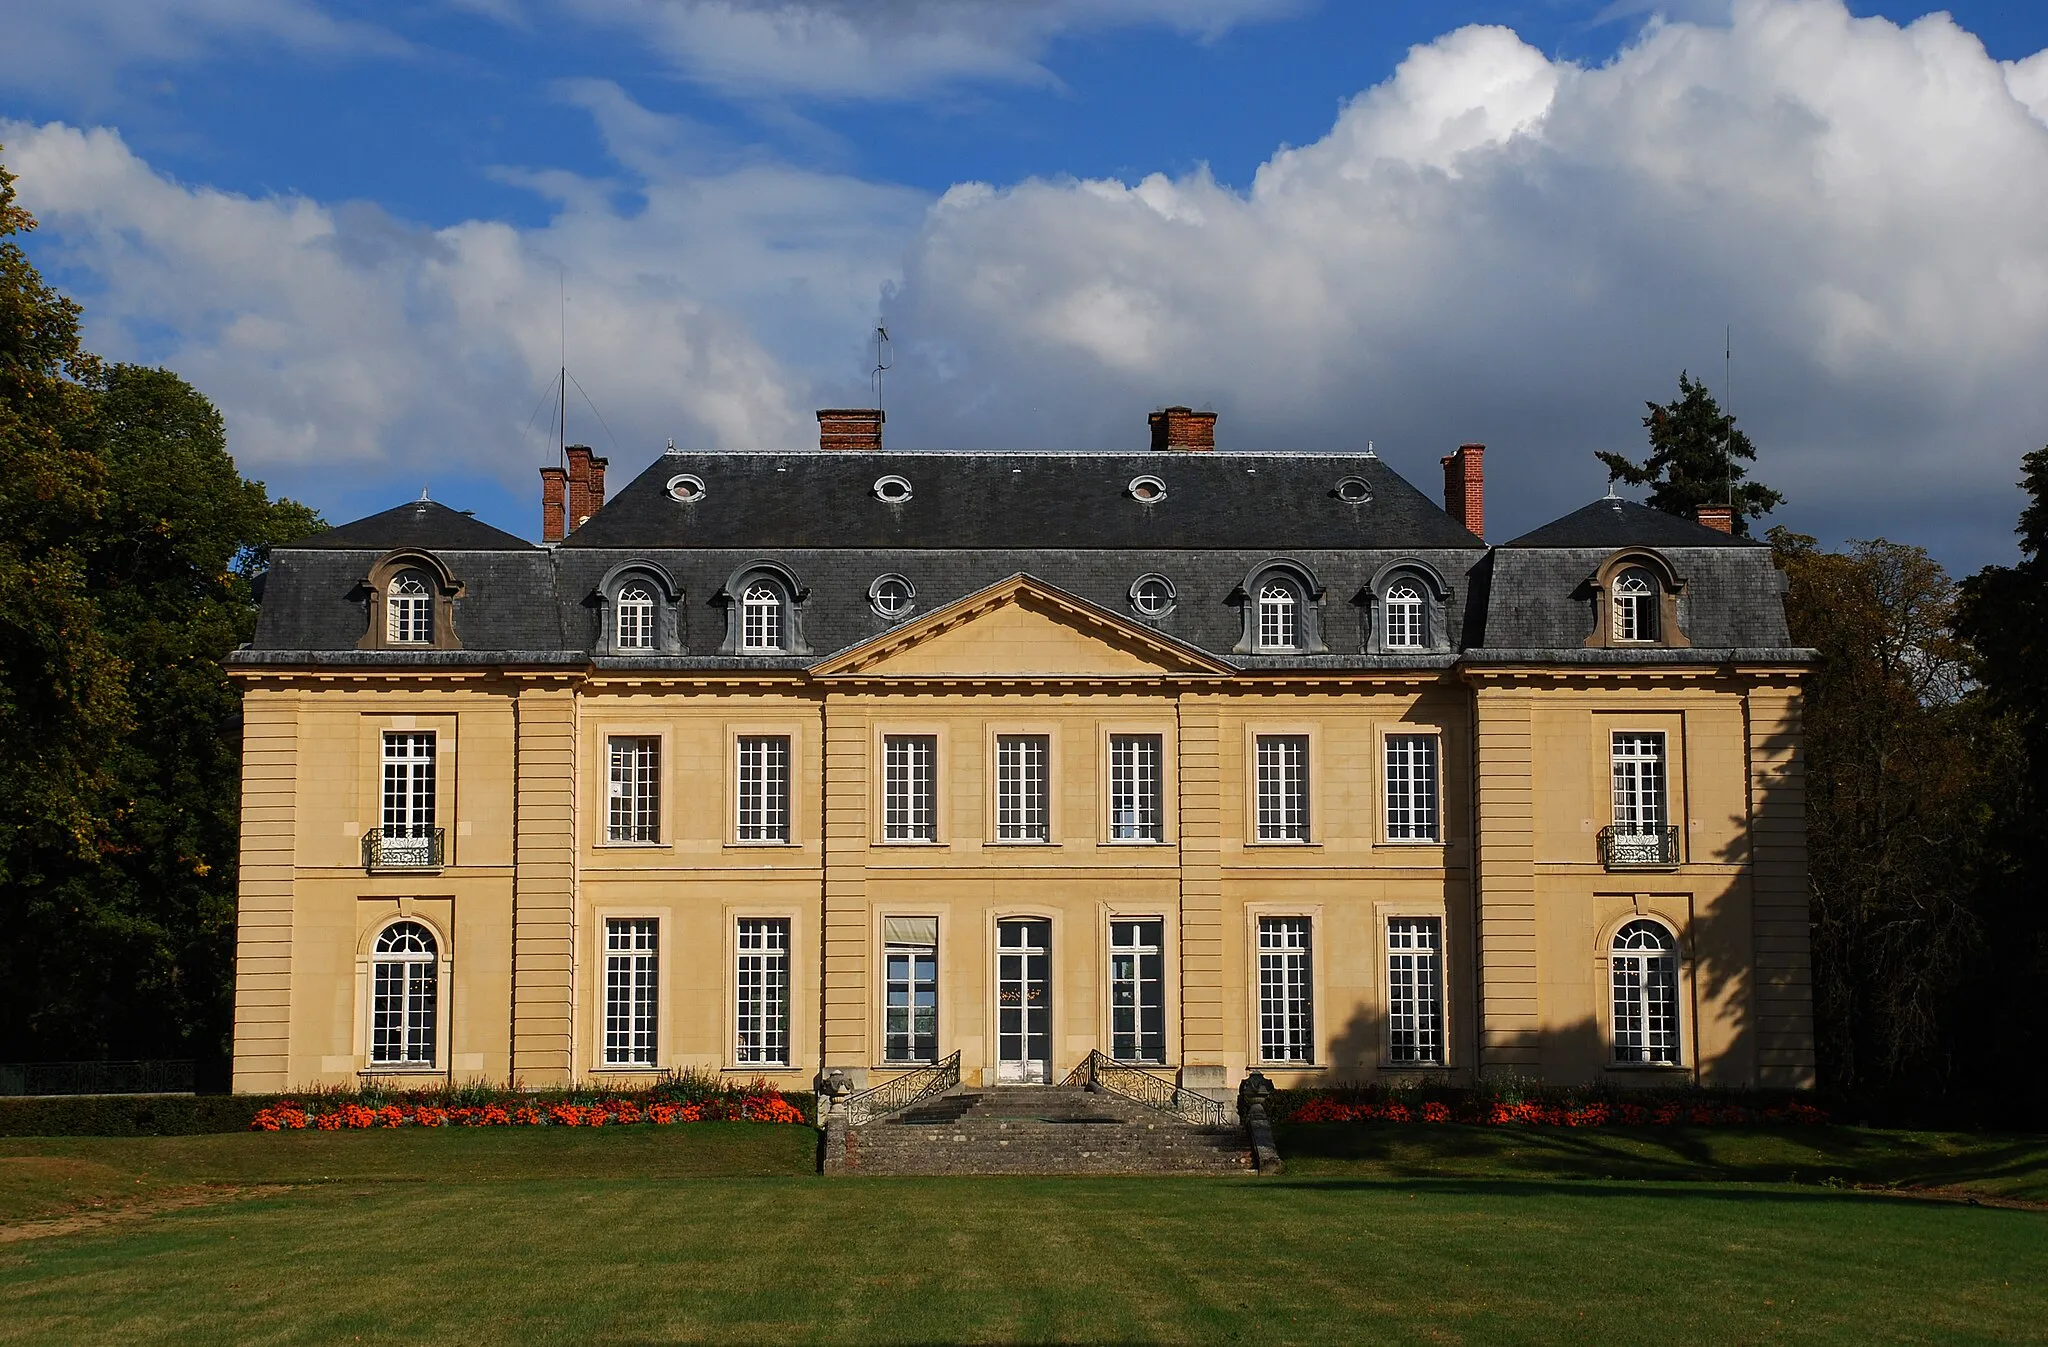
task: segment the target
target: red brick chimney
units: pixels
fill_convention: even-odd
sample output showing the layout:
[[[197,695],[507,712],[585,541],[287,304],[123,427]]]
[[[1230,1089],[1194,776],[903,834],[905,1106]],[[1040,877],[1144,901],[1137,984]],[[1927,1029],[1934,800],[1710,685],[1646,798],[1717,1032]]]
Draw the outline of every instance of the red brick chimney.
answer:
[[[820,427],[820,449],[828,451],[858,451],[877,452],[882,449],[883,427],[886,417],[882,409],[819,409],[816,414]]]
[[[579,445],[566,446],[568,498],[567,529],[572,532],[591,517],[603,503],[604,470],[609,460],[594,455],[591,447]]]
[[[1733,534],[1734,511],[1732,505],[1720,504],[1702,504],[1696,508],[1696,517],[1698,522],[1705,527],[1727,534]]]
[[[543,541],[547,543],[559,543],[565,537],[565,523],[567,472],[559,467],[541,467],[539,471],[543,481]]]
[[[1484,488],[1483,459],[1485,448],[1484,444],[1468,443],[1461,446],[1455,454],[1441,459],[1445,477],[1444,506],[1446,512],[1477,536],[1484,537]]]
[[[1148,419],[1152,437],[1151,446],[1152,451],[1213,451],[1215,447],[1215,425],[1218,413],[1193,410],[1185,406],[1170,406],[1149,414]]]

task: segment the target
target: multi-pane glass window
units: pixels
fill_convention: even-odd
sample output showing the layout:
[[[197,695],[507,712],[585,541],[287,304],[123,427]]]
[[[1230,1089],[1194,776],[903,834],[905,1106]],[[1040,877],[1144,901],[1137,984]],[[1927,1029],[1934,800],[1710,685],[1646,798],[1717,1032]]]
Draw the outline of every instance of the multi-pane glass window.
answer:
[[[787,1065],[789,1061],[789,921],[780,919],[741,919],[737,927],[735,1062],[744,1065]]]
[[[1315,1058],[1312,975],[1312,922],[1306,917],[1260,918],[1258,925],[1260,1059],[1270,1062],[1311,1062]]]
[[[1283,582],[1273,581],[1262,586],[1257,599],[1257,648],[1261,650],[1293,650],[1299,647],[1299,601],[1295,588]]]
[[[1256,774],[1257,840],[1303,842],[1309,841],[1308,737],[1295,735],[1259,735],[1255,740]]]
[[[780,651],[783,647],[783,623],[782,596],[774,586],[766,582],[756,582],[745,589],[742,600],[741,649],[747,651]]]
[[[889,841],[937,841],[936,739],[932,736],[884,736],[883,837]]]
[[[608,840],[617,843],[658,843],[660,839],[660,738],[652,736],[615,736],[608,738]]]
[[[386,594],[387,638],[391,643],[428,644],[432,639],[432,598],[430,588],[424,576],[414,570],[400,573],[391,583]]]
[[[1384,605],[1385,645],[1388,650],[1424,649],[1426,643],[1423,595],[1415,583],[1399,580],[1387,590]]]
[[[1385,824],[1387,841],[1438,841],[1438,735],[1401,734],[1385,737]]]
[[[647,586],[636,582],[627,585],[620,590],[616,604],[616,625],[615,646],[620,649],[652,649],[655,643],[655,624],[656,602],[653,590]]]
[[[1004,735],[997,738],[997,774],[996,785],[997,839],[1001,841],[1049,841],[1049,740],[1043,735]]]
[[[790,739],[785,736],[742,736],[737,743],[737,839],[743,842],[788,842],[790,838]]]
[[[1626,642],[1649,642],[1659,640],[1657,586],[1647,571],[1630,568],[1616,579],[1612,587],[1613,639]]]
[[[1121,1061],[1165,1063],[1165,1047],[1163,953],[1163,921],[1156,919],[1112,921],[1109,966],[1112,1057]]]
[[[1387,958],[1389,1057],[1393,1063],[1441,1065],[1444,1060],[1441,923],[1440,918],[1392,918],[1387,924]]]
[[[417,922],[398,922],[386,928],[378,937],[372,955],[372,989],[370,1061],[372,1065],[432,1067],[436,1059],[436,1028],[438,992],[438,963],[436,942],[431,932]]]
[[[387,732],[383,734],[380,859],[385,866],[426,866],[433,863],[436,814],[436,734],[429,732]]]
[[[607,919],[605,928],[603,1065],[621,1067],[656,1065],[658,1025],[658,922],[653,919]]]
[[[1109,782],[1110,837],[1118,841],[1163,841],[1162,738],[1156,735],[1112,735],[1109,744],[1110,777]]]
[[[897,917],[883,920],[884,956],[884,1061],[892,1063],[936,1062],[938,1053],[937,1020],[937,917]]]
[[[1678,1064],[1679,1056],[1678,978],[1675,944],[1665,928],[1652,921],[1632,921],[1616,934],[1610,957],[1611,966],[1614,1060],[1622,1064]]]
[[[1615,833],[1625,837],[1659,837],[1666,823],[1665,735],[1661,732],[1615,732],[1612,737],[1613,823]]]

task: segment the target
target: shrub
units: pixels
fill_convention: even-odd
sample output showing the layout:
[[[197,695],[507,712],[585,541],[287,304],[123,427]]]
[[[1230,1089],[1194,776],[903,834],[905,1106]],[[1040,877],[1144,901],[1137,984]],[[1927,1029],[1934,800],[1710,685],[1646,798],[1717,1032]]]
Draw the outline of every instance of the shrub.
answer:
[[[1327,1089],[1279,1091],[1268,1102],[1268,1114],[1275,1122],[1320,1123],[1365,1121],[1434,1124],[1529,1125],[1563,1127],[1642,1126],[1808,1125],[1828,1122],[1828,1114],[1807,1096],[1794,1091],[1738,1091],[1684,1087],[1641,1089],[1599,1083],[1565,1088],[1515,1077],[1489,1077],[1470,1087],[1453,1086],[1442,1080],[1423,1079],[1390,1085],[1368,1084]]]

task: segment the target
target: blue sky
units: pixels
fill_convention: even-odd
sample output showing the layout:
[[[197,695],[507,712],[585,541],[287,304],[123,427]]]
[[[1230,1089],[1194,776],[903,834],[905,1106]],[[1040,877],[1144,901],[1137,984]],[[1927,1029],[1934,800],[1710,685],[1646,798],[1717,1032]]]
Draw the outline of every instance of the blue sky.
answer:
[[[244,468],[342,519],[430,489],[516,532],[536,531],[533,466],[551,453],[530,415],[555,362],[565,283],[572,364],[606,423],[575,409],[570,429],[634,472],[664,443],[782,448],[810,442],[809,408],[864,399],[863,337],[879,316],[897,336],[889,431],[899,447],[1117,447],[1141,443],[1144,411],[1167,400],[1218,407],[1226,446],[1378,449],[1428,490],[1438,455],[1469,438],[1494,444],[1490,535],[1506,538],[1600,493],[1593,448],[1636,449],[1642,399],[1668,396],[1681,366],[1722,379],[1722,332],[1736,329],[1734,404],[1766,455],[1759,474],[1792,496],[1781,520],[1829,539],[1880,534],[1925,543],[1958,568],[2008,555],[2018,454],[2048,440],[2048,248],[2038,227],[2048,182],[2048,7],[1963,3],[1932,19],[1918,6],[1779,0],[1686,4],[1362,4],[1283,0],[465,0],[397,7],[282,0],[29,0],[0,59],[0,139],[43,226],[30,252],[88,305],[89,339],[106,355],[170,364],[222,403]]]

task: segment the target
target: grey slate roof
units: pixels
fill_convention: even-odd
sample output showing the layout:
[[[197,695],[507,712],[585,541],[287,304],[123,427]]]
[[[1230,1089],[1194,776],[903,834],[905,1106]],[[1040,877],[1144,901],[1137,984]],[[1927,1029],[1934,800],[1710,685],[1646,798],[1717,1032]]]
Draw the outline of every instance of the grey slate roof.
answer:
[[[587,660],[598,642],[596,588],[620,562],[656,561],[681,587],[680,654],[602,658],[602,667],[799,669],[889,629],[866,601],[874,577],[897,572],[916,586],[915,617],[1020,573],[1135,620],[1127,595],[1138,576],[1158,572],[1174,583],[1178,606],[1150,626],[1247,670],[1444,668],[1455,662],[1544,659],[1577,664],[1802,659],[1790,646],[1771,550],[1629,502],[1604,500],[1491,550],[1378,459],[1356,454],[805,453],[665,454],[559,547],[540,548],[433,502],[412,502],[274,551],[255,640],[239,663],[529,664]],[[369,614],[363,579],[380,555],[398,546],[431,550],[463,585],[453,608],[461,652],[355,652]],[[1692,650],[1586,651],[1593,615],[1588,579],[1617,547],[1655,546],[1687,581],[1678,616]],[[1232,597],[1251,570],[1276,557],[1300,563],[1325,587],[1322,621],[1326,655],[1233,656],[1242,625]],[[1430,563],[1447,582],[1450,653],[1366,656],[1368,581],[1390,561],[1412,558]],[[720,656],[726,610],[713,600],[736,570],[763,559],[785,566],[801,584],[808,654]],[[874,479],[893,473],[912,482],[912,500],[889,506],[872,495]],[[1162,478],[1168,497],[1148,507],[1130,499],[1125,485],[1139,474]],[[665,483],[681,472],[704,480],[705,498],[689,506],[668,497]],[[1354,475],[1367,482],[1372,500],[1355,506],[1335,496],[1337,481]]]

